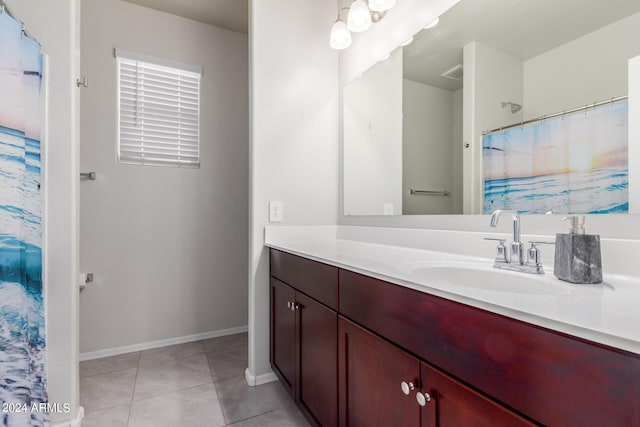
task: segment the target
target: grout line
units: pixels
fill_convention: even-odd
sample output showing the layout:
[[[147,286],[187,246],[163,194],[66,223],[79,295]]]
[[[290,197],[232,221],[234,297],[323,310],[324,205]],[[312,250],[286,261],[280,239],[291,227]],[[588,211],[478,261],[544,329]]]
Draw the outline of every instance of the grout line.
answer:
[[[97,376],[110,374],[122,371],[136,368],[137,370],[137,367],[129,366],[131,367],[127,367],[119,368],[107,371],[89,375],[86,375],[79,378],[82,380],[96,377]]]
[[[132,402],[133,403],[141,402],[147,400],[159,397],[162,397],[167,395],[184,391],[199,387],[201,387],[210,384],[214,385],[216,384],[212,381],[210,382],[206,382],[178,389],[173,390],[150,396],[147,396],[143,398],[139,399],[133,399]]]
[[[196,385],[195,385],[164,393],[159,394],[157,395],[146,397],[142,399],[137,400],[133,400],[132,403],[133,404],[140,402],[166,396],[170,394],[172,394],[186,391],[205,386],[210,384],[215,386],[216,385],[212,382],[208,382]]]
[[[165,358],[161,358],[158,360],[145,361],[145,367],[156,366],[176,362],[198,357],[199,356],[207,356],[205,352],[204,353],[204,347],[196,352],[187,354],[181,354],[169,353]],[[142,364],[142,356],[141,354],[140,365]],[[156,351],[154,349],[150,351]]]
[[[136,375],[134,383],[134,385],[131,396],[131,400],[129,404],[129,410],[127,416],[127,426],[129,426],[132,408],[133,405],[136,387],[137,387],[138,375],[140,371],[140,366],[142,358],[142,351],[138,351],[138,360],[136,370]]]
[[[278,411],[287,411],[283,408],[276,408],[278,409],[273,409],[264,413],[256,415],[240,420],[236,421],[232,424],[227,424],[227,427],[228,427],[242,423],[252,419],[266,415]]]
[[[208,354],[220,352],[225,352],[243,347],[248,347],[248,342],[241,342],[237,343],[228,344],[222,348],[214,348],[207,350],[206,345],[205,346],[205,353]],[[228,335],[230,336],[212,338],[203,340],[203,342],[213,340],[230,337],[237,335],[242,335],[247,333],[238,333],[240,334]]]
[[[100,375],[112,373],[133,368],[133,366],[128,366],[130,367],[124,367],[114,368],[110,370],[93,374],[80,376],[79,378],[81,379],[94,377]],[[119,355],[117,356],[110,356],[103,358],[99,359],[95,359],[88,361],[80,362],[80,364],[89,362],[98,361],[102,359],[107,359],[113,357],[118,357],[123,355]],[[141,356],[141,352],[140,351],[136,352],[126,353],[127,354],[138,354],[138,358],[136,364],[138,364],[140,360]]]
[[[219,394],[215,379],[213,375],[213,370],[207,353],[206,352],[206,347],[205,349],[205,354],[207,361],[214,388],[218,402],[218,404],[222,413],[225,426],[229,425],[228,424],[227,416]]]
[[[85,416],[91,414],[95,413],[95,412],[108,410],[122,406],[127,405],[127,403],[122,403],[111,406],[98,408],[87,411],[85,409]]]

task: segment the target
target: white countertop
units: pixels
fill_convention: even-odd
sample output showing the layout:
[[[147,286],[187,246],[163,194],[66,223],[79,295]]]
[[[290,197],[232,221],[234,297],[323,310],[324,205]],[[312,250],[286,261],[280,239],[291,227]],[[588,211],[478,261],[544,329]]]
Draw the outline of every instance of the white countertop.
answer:
[[[547,274],[536,278],[543,285],[540,289],[553,289],[555,292],[519,292],[516,287],[512,292],[507,287],[498,289],[480,286],[458,286],[439,283],[412,267],[424,263],[435,265],[471,265],[474,269],[494,271],[491,258],[455,254],[437,250],[388,244],[391,240],[380,239],[386,244],[375,243],[371,233],[376,234],[376,228],[355,227],[356,232],[346,231],[334,226],[314,227],[266,227],[265,246],[277,249],[455,301],[602,344],[640,354],[640,278],[615,274],[608,274],[605,268],[603,285],[574,285],[554,278],[551,267],[546,266]],[[528,273],[504,272],[514,284],[521,278],[527,280]],[[396,229],[400,233],[421,233],[423,238],[429,237],[429,230],[411,231]],[[356,238],[363,233],[367,234],[367,242]],[[385,229],[383,233],[391,235],[392,231]],[[433,238],[441,238],[437,231]],[[438,243],[431,242],[432,247]]]

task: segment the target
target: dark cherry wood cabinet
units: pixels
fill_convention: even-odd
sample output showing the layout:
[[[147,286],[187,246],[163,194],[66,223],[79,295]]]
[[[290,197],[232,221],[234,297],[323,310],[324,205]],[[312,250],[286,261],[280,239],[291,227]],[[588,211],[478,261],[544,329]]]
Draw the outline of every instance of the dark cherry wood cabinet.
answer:
[[[295,304],[295,290],[289,286],[277,280],[272,278],[271,283],[271,351],[270,357],[272,366],[274,370],[278,375],[283,384],[293,396],[296,377],[296,363],[295,359],[296,351],[296,340],[295,311],[291,310],[292,304]]]
[[[281,253],[272,258],[270,283],[271,293],[271,363],[274,371],[288,390],[309,421],[317,426],[336,426],[338,416],[337,383],[337,312],[313,297],[318,298],[337,306],[337,269],[286,254]],[[298,264],[304,265],[309,274],[292,274],[288,266],[292,265],[294,270]],[[319,288],[314,288],[308,283],[317,283]],[[304,294],[300,289],[308,291],[311,295]],[[288,284],[283,282],[280,278],[289,280]]]
[[[640,355],[589,341],[422,292],[278,251],[271,250],[271,360],[274,370],[312,424],[327,426],[439,426],[443,427],[474,426],[623,426],[640,427]],[[407,396],[401,388],[402,381],[406,383]]]
[[[332,310],[301,293],[296,293],[296,303],[299,308],[298,319],[298,369],[297,400],[305,412],[310,415],[319,426],[335,426],[338,414],[337,393],[337,312]]]
[[[378,426],[433,427],[530,427],[536,425],[501,405],[475,391],[390,343],[352,322],[339,317],[339,401],[340,425],[352,427]],[[421,392],[421,399],[416,398]]]
[[[410,391],[409,395],[404,394],[400,386],[403,381],[416,387],[419,382],[421,361],[352,322],[340,317],[339,322],[339,404],[340,426],[358,427],[385,426],[420,427],[420,409],[414,395],[416,391]]]
[[[341,269],[339,283],[339,313],[393,342],[423,360],[535,421],[551,426],[640,426],[640,355],[590,342],[432,295]]]

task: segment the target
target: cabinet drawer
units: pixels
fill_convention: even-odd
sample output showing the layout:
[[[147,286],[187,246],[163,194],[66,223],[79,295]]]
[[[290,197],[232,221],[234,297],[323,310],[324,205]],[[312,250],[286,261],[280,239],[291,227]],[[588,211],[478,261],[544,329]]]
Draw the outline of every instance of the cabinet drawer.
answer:
[[[595,426],[611,425],[640,426],[640,356],[575,339],[562,334],[424,293],[344,270],[340,270],[339,312],[397,344],[443,370],[517,410],[547,425],[566,425]]]
[[[270,261],[271,275],[285,283],[326,305],[335,310],[337,309],[338,285],[338,268],[324,264],[277,250],[270,249]]]

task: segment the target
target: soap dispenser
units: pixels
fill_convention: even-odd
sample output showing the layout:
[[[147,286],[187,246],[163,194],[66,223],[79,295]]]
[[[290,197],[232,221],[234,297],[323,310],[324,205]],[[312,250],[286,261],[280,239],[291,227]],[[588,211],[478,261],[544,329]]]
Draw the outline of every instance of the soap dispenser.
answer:
[[[561,280],[578,284],[593,284],[602,282],[602,271],[600,241],[600,236],[585,234],[584,224],[585,220],[585,216],[569,216],[562,219],[569,220],[570,225],[568,234],[556,234],[555,246],[554,271],[554,275]]]

